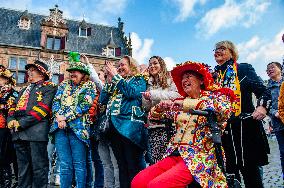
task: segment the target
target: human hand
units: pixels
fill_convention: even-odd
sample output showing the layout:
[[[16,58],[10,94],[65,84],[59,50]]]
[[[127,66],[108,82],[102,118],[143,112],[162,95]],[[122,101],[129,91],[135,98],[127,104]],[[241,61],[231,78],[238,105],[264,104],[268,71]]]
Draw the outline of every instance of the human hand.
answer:
[[[65,128],[67,124],[66,125],[66,121],[62,121],[58,122],[58,128],[63,129]]]
[[[107,61],[106,60],[106,65],[105,63],[106,69],[107,71],[109,76],[112,78],[113,76],[118,74],[117,70],[113,65],[111,62]]]
[[[15,121],[14,124],[15,131],[16,133],[19,129],[20,125],[18,121],[14,120]]]
[[[173,103],[171,107],[171,110],[176,111],[182,111],[183,109],[183,100],[178,99],[174,101],[173,102]]]
[[[159,109],[162,111],[170,110],[173,104],[173,101],[169,100],[163,100],[165,101],[161,101],[158,105]]]
[[[277,113],[275,115],[276,118],[280,118],[278,110]]]
[[[151,93],[148,91],[144,92],[142,92],[142,96],[147,100],[150,100],[151,98]]]
[[[10,129],[12,129],[16,126],[15,125],[16,120],[13,120],[9,122],[8,123],[7,127]]]
[[[80,54],[82,58],[83,56],[84,61],[88,64],[89,62],[88,58],[87,58],[85,53],[82,53]],[[82,63],[82,60],[81,61]]]
[[[253,119],[260,120],[264,119],[266,116],[267,110],[262,106],[258,106],[255,110],[252,115],[253,117]]]

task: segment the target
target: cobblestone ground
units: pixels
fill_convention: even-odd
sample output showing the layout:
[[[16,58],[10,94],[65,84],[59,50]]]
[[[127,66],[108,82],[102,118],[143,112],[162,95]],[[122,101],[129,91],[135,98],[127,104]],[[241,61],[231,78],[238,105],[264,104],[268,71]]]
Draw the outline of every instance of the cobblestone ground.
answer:
[[[281,176],[282,172],[281,173],[281,168],[278,145],[277,141],[275,136],[271,138],[269,138],[269,142],[271,154],[269,156],[269,164],[263,167],[263,173],[264,171],[263,177],[264,188],[283,188],[284,186],[283,180]]]
[[[282,175],[281,169],[279,153],[278,145],[277,141],[275,137],[273,137],[268,139],[269,141],[269,142],[271,153],[269,156],[269,164],[263,167],[263,179],[264,187],[267,188],[284,188],[284,183],[282,178],[281,177],[281,173]],[[59,188],[58,186],[54,186],[50,185],[49,188]],[[244,187],[244,185],[241,186]]]

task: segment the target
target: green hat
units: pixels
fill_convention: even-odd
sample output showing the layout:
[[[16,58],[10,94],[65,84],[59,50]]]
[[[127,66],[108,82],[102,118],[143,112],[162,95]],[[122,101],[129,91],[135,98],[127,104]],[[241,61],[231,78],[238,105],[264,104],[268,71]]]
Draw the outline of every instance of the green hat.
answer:
[[[87,65],[81,62],[80,61],[80,54],[77,52],[70,52],[69,55],[69,63],[70,61],[69,68],[65,70],[69,71],[67,72],[74,71],[78,71],[88,75],[90,75],[90,71]]]
[[[71,62],[68,69],[66,69],[68,72],[73,71],[78,71],[88,75],[90,75],[90,72],[86,64],[85,64],[81,62]]]

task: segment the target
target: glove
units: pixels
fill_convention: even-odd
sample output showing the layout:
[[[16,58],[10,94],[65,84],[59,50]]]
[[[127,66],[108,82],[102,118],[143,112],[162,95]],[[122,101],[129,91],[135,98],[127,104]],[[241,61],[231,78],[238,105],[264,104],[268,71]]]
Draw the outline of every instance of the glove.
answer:
[[[13,120],[7,123],[9,124],[7,125],[9,129],[13,129],[15,126],[15,124],[16,120]]]
[[[20,126],[19,122],[15,120],[14,121],[14,125],[16,133],[19,129],[20,127]]]

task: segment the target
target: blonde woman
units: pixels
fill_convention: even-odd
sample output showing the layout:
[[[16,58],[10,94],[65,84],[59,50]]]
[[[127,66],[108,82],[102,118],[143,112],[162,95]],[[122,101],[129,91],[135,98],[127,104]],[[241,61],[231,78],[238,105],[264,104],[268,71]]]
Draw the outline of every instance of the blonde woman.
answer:
[[[140,94],[146,90],[146,81],[143,76],[139,75],[136,62],[131,56],[125,56],[118,62],[118,66],[117,70],[110,62],[106,62],[107,81],[101,93],[99,101],[100,101],[100,105],[107,105],[106,113],[108,118],[109,126],[109,131],[108,133],[112,149],[117,160],[119,171],[120,188],[129,188],[131,180],[137,173],[145,167],[143,152],[146,148],[145,133],[144,122],[145,118],[144,113],[142,110],[142,94]]]
[[[146,112],[149,112],[152,107],[156,105],[163,100],[174,99],[180,97],[178,93],[175,85],[168,71],[167,70],[166,65],[164,61],[160,56],[154,56],[149,59],[149,64],[148,68],[149,78],[147,85],[147,91],[143,93],[142,104]],[[166,147],[171,137],[175,132],[175,128],[170,125],[166,125],[160,122],[152,123],[154,122],[147,122],[149,147],[148,150],[151,164],[153,164],[161,160],[166,151]]]

